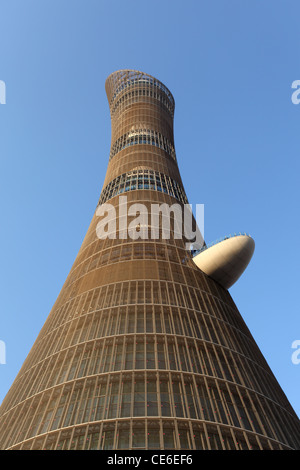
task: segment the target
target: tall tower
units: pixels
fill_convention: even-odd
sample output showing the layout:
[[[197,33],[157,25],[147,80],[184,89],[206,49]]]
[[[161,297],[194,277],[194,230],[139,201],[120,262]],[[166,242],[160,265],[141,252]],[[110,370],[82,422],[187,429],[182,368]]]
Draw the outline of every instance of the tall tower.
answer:
[[[134,203],[143,204],[149,215],[153,205],[184,206],[187,200],[177,164],[173,134],[174,99],[167,87],[149,74],[125,69],[111,74],[105,83],[111,114],[112,136],[108,167],[98,206],[73,266],[45,323],[0,408],[0,449],[234,449],[298,449],[300,442],[299,421],[251,335],[230,295],[228,289],[245,268],[253,253],[254,243],[251,237],[244,235],[230,237],[213,246],[206,245],[195,252],[187,251],[186,240],[177,236],[180,227],[173,216],[169,237],[165,234],[161,224],[157,238],[149,237],[150,219],[133,217],[123,211]],[[105,203],[114,208],[119,224],[115,226],[99,215]],[[105,229],[109,237],[98,236]]]

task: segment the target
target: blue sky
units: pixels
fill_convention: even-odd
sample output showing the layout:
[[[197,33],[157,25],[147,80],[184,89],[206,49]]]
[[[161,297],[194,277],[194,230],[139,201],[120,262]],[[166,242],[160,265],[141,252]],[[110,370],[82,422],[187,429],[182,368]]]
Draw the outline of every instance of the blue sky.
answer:
[[[296,412],[300,414],[299,384],[300,366],[292,363],[292,341],[300,340],[299,301],[299,193],[300,107],[291,103],[292,81],[300,79],[299,44],[300,34],[299,23],[300,5],[298,1],[260,0],[212,0],[208,2],[200,0],[125,0],[1,0],[0,79],[6,82],[6,105],[0,105],[0,201],[1,207],[0,338],[6,345],[6,364],[0,364],[0,402],[8,390],[44,323],[74,261],[94,211],[104,181],[110,145],[110,115],[104,87],[106,77],[116,70],[126,68],[141,70],[155,76],[169,87],[175,98],[175,146],[181,173],[190,204],[205,204],[205,240],[209,242],[234,232],[243,231],[250,233],[256,241],[256,251],[247,271],[230,291],[255,339]]]

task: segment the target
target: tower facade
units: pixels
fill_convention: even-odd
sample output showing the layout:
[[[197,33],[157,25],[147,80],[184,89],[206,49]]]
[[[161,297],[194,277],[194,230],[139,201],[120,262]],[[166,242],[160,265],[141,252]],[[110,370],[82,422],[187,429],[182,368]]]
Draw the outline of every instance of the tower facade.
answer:
[[[148,236],[153,224],[149,218],[153,205],[184,206],[188,203],[178,167],[173,136],[174,100],[168,88],[154,77],[141,72],[126,70],[113,73],[105,83],[110,108],[112,131],[108,167],[98,205],[74,264],[46,321],[0,408],[0,449],[190,449],[247,450],[298,449],[300,442],[299,421],[244,322],[228,290],[228,270],[221,266],[216,273],[205,271],[202,254],[207,255],[209,247],[196,254],[201,263],[196,262],[192,252],[187,249],[186,238],[177,236],[181,228],[172,214],[168,237],[160,224],[155,237]],[[130,213],[134,204],[143,204],[144,214]],[[224,241],[229,249],[238,239]],[[116,213],[112,219],[107,216],[111,209]],[[216,257],[220,261],[222,254],[217,253]],[[249,252],[249,236],[246,244]]]

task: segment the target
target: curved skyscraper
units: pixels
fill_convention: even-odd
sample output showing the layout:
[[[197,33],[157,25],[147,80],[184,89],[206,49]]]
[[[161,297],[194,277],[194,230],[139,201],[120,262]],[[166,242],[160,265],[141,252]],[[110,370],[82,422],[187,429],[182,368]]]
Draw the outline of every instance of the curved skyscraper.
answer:
[[[188,203],[178,167],[173,134],[174,99],[167,87],[155,78],[142,72],[123,70],[109,75],[106,84],[112,126],[111,145],[107,172],[97,208],[75,261],[58,297],[43,327],[0,408],[0,449],[177,449],[246,450],[299,449],[300,439],[299,421],[243,320],[228,290],[245,268],[253,253],[254,243],[251,237],[243,234],[227,238],[215,245],[188,249],[186,233],[182,231],[183,224],[173,211],[159,212],[159,226],[155,225],[152,213],[158,207],[183,209]]]

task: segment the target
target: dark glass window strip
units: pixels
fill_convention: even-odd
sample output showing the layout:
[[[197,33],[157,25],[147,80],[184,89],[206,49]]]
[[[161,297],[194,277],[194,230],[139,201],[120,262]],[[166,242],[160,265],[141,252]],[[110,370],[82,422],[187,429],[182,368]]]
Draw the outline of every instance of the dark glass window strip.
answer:
[[[156,191],[163,192],[175,198],[184,204],[188,204],[187,198],[183,189],[175,180],[162,173],[151,170],[134,170],[130,172],[122,174],[110,182],[102,191],[99,201],[99,206],[108,200],[122,193],[135,190],[150,189]]]
[[[128,92],[119,97],[120,98],[116,101],[111,109],[111,115],[113,116],[117,111],[120,106],[122,107],[134,102],[140,101],[142,97],[148,97],[156,99],[160,104],[164,108],[173,116],[174,112],[174,106],[169,100],[163,92],[154,88],[136,88],[136,87],[132,90],[128,90]]]
[[[174,147],[169,140],[165,137],[159,132],[153,130],[147,129],[139,129],[123,135],[113,144],[111,148],[109,160],[111,160],[117,153],[126,148],[130,146],[135,145],[143,144],[155,146],[159,148],[164,150],[174,160],[176,160],[176,156]]]

